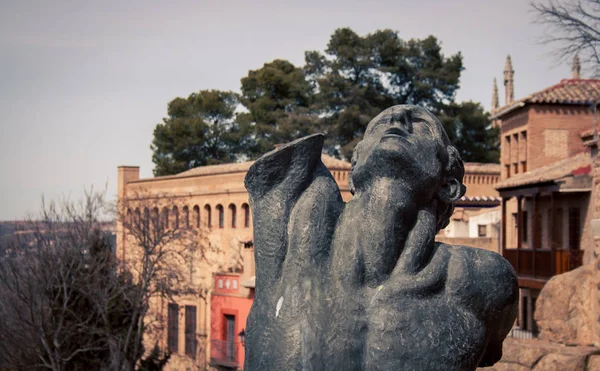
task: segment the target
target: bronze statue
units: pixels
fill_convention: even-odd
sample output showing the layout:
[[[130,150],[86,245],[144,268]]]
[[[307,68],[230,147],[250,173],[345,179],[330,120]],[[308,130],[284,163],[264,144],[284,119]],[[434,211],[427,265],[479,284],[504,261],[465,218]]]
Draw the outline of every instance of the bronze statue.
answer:
[[[353,154],[351,176],[352,200],[344,204],[336,183],[321,161],[323,134],[316,134],[297,140],[264,155],[250,168],[245,181],[253,210],[256,266],[256,296],[247,322],[245,370],[474,370],[477,366],[491,366],[501,358],[503,341],[513,324],[517,313],[518,289],[516,274],[508,262],[498,254],[474,248],[448,245],[434,242],[436,233],[447,225],[456,201],[465,194],[463,163],[437,118],[422,107],[403,105],[389,108],[372,120]]]

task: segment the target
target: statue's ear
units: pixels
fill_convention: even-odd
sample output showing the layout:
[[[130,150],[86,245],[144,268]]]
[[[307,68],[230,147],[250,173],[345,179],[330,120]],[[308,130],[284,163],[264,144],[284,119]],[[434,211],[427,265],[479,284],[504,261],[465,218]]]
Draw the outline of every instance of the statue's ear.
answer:
[[[437,195],[438,199],[446,203],[453,203],[460,199],[464,194],[467,188],[462,184],[455,178],[451,178],[438,190]]]

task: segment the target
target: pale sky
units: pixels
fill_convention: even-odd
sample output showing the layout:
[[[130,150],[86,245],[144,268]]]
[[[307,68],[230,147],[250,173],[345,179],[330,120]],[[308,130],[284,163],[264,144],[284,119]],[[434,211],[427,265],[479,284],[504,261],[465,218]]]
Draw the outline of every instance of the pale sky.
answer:
[[[299,66],[303,65],[304,51],[324,49],[335,28],[349,27],[362,35],[384,28],[398,30],[403,39],[426,37],[431,34],[441,40],[444,54],[463,53],[465,70],[462,74],[457,100],[480,100],[489,111],[493,77],[501,82],[506,54],[511,54],[515,71],[515,99],[570,77],[570,66],[557,64],[550,56],[550,47],[538,44],[544,29],[534,23],[526,0],[492,0],[290,1],[188,1],[40,0],[0,0],[0,109],[2,113],[0,136],[0,220],[18,219],[38,210],[42,194],[49,200],[68,194],[73,200],[80,197],[85,187],[103,188],[107,184],[109,198],[116,198],[117,165],[139,165],[142,177],[152,177],[151,144],[153,128],[166,114],[167,103],[177,96],[187,97],[190,93],[203,89],[239,90],[241,80],[249,71],[277,58],[286,59]],[[504,101],[504,88],[500,86],[501,105]]]

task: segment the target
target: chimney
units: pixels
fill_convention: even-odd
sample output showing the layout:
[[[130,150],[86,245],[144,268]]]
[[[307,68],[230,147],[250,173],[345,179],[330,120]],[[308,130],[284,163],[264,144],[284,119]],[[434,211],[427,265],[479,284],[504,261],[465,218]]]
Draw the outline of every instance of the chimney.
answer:
[[[507,55],[504,71],[504,75],[505,97],[505,104],[507,105],[511,104],[514,100],[514,71],[512,65],[512,61],[510,55]]]
[[[118,166],[118,200],[120,201],[126,194],[126,187],[128,183],[132,181],[139,180],[139,166]]]

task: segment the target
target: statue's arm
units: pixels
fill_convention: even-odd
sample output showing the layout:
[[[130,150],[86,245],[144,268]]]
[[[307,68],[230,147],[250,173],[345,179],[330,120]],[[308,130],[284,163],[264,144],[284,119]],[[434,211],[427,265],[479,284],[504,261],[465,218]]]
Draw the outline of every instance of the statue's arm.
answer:
[[[317,134],[302,138],[280,147],[266,154],[260,158],[250,167],[245,180],[245,185],[249,193],[251,208],[253,215],[256,270],[256,295],[259,296],[275,287],[274,283],[281,277],[282,267],[288,248],[288,227],[291,210],[304,191],[308,188],[321,161],[321,154],[324,138],[323,134]]]
[[[481,249],[461,246],[447,246],[452,253],[448,271],[448,292],[482,320],[486,328],[486,347],[479,364],[480,367],[490,366],[499,361],[502,356],[502,343],[511,329],[517,316],[518,304],[518,279],[514,270],[508,261],[497,253]]]

